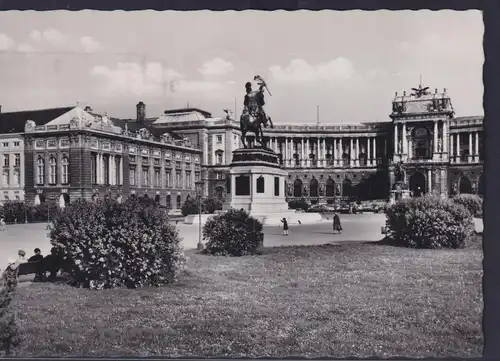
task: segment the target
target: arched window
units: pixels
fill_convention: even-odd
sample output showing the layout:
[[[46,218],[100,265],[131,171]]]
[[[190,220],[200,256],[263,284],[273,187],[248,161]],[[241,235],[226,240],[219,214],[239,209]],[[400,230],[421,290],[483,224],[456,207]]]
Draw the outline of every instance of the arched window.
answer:
[[[63,156],[61,162],[61,183],[64,184],[68,184],[69,182],[69,159],[67,156]]]
[[[55,157],[56,156],[51,156],[49,160],[49,184],[53,184],[52,185],[57,183],[57,161]]]
[[[43,158],[42,157],[38,157],[37,162],[36,181],[37,185],[43,185],[45,182],[45,163]]]

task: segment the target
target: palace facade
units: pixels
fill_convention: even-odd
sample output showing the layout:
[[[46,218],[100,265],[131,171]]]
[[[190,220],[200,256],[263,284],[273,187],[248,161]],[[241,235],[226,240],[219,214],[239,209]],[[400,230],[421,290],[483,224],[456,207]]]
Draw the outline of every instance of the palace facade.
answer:
[[[121,198],[134,196],[150,197],[169,208],[179,208],[187,198],[196,194],[195,181],[204,180],[204,196],[224,199],[226,195],[225,180],[234,150],[241,147],[239,122],[227,117],[215,118],[208,112],[195,108],[167,110],[160,117],[146,118],[146,104],[138,102],[136,119],[118,119],[94,112],[91,108],[70,107],[23,112],[0,113],[0,148],[3,171],[0,185],[1,201],[27,198],[28,202],[40,203],[50,199],[63,206],[75,198],[93,199],[107,197]],[[396,95],[387,121],[345,125],[309,124],[284,124],[278,121],[274,128],[265,128],[266,145],[279,155],[282,167],[287,170],[286,199],[306,198],[312,203],[332,203],[341,199],[358,200],[387,199],[397,186],[407,188],[412,195],[433,194],[445,197],[460,193],[483,194],[483,116],[456,117],[450,98],[445,90],[430,92],[420,87],[409,94]],[[396,178],[401,172],[403,179],[398,182]]]

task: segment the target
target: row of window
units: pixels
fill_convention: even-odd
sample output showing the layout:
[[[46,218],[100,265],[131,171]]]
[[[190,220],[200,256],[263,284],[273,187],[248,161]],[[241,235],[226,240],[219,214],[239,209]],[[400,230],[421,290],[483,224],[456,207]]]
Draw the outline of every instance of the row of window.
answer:
[[[20,142],[18,141],[14,141],[13,144],[14,147],[20,147]],[[9,146],[9,142],[3,142],[2,144],[3,148],[8,148]]]
[[[69,158],[66,156],[62,156],[60,164],[60,168],[58,171],[58,162],[56,156],[53,155],[49,157],[48,168],[48,179],[46,179],[46,166],[45,161],[40,155],[37,159],[36,164],[36,185],[44,185],[46,182],[50,185],[56,185],[58,182],[58,178],[60,175],[60,184],[69,184]]]
[[[141,167],[140,169],[141,173],[138,172],[138,167],[134,166],[130,166],[129,171],[129,184],[132,186],[143,186],[148,187],[148,186],[168,188],[175,186],[177,188],[194,189],[194,184],[191,171],[184,171],[185,175],[184,180],[180,170],[175,171],[175,183],[172,185],[172,170],[168,168],[165,168],[165,176],[162,180],[161,172],[160,168],[154,168],[152,183],[150,180],[150,167]],[[195,172],[195,181],[200,181],[200,172]]]
[[[19,186],[21,183],[21,174],[20,169],[14,169],[13,174],[13,181],[11,185],[10,172],[8,169],[4,169],[3,172],[3,187],[9,187],[10,185],[15,186]]]
[[[11,163],[10,162],[10,154],[4,154],[3,157],[3,162],[2,162],[4,167],[9,167]],[[19,167],[21,166],[20,157],[20,153],[15,153],[14,156],[14,165],[15,167]]]
[[[98,158],[98,153],[91,153],[91,180],[92,184],[117,185],[122,185],[122,175],[121,156],[116,156],[112,157],[108,154],[104,154]]]

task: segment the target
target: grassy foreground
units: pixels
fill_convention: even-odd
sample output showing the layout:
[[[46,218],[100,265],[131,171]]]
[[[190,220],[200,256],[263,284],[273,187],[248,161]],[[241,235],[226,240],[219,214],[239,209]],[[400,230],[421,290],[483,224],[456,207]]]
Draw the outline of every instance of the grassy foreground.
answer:
[[[427,357],[453,356],[468,357],[481,356],[483,339],[481,330],[482,296],[481,286],[482,268],[482,251],[478,249],[460,250],[415,250],[376,245],[343,245],[332,246],[269,248],[261,256],[236,258],[212,257],[189,253],[188,269],[180,284],[154,289],[93,291],[52,284],[34,284],[19,289],[17,298],[18,318],[24,339],[18,356],[122,356],[127,355],[150,356],[271,356],[280,357],[296,355],[342,357],[394,356]]]

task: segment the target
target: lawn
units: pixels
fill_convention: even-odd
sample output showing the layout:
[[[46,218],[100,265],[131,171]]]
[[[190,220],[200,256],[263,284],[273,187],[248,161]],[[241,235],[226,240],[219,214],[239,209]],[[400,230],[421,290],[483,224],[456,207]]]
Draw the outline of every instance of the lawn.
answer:
[[[377,356],[442,357],[446,356],[481,357],[483,337],[481,329],[482,305],[482,253],[480,249],[456,250],[412,250],[372,244],[347,244],[339,246],[314,246],[266,248],[263,255],[237,258],[204,256],[189,251],[188,268],[179,284],[154,289],[93,291],[54,284],[34,284],[19,289],[17,299],[18,321],[24,333],[24,341],[17,356],[123,356],[128,355],[151,356],[265,356],[272,357],[299,356],[362,357]]]

